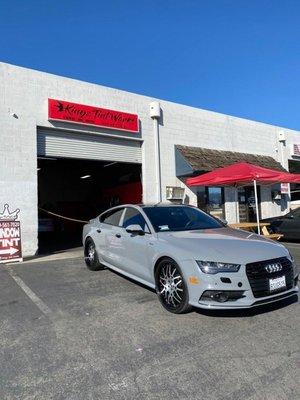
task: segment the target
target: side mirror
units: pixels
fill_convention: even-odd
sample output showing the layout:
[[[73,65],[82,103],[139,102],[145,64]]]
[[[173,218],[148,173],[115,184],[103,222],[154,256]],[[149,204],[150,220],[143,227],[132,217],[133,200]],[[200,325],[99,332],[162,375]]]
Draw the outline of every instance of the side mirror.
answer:
[[[143,235],[145,234],[144,230],[142,229],[140,225],[136,224],[131,224],[133,225],[129,225],[126,229],[127,232],[130,233],[134,234]]]

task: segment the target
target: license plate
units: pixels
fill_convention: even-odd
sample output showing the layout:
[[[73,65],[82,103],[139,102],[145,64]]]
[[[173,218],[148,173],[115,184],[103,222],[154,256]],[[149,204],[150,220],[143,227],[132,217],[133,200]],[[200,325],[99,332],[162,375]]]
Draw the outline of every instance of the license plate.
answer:
[[[274,291],[279,289],[281,288],[285,288],[286,286],[286,281],[285,276],[281,276],[283,277],[273,278],[275,279],[269,279],[269,285],[270,291]]]

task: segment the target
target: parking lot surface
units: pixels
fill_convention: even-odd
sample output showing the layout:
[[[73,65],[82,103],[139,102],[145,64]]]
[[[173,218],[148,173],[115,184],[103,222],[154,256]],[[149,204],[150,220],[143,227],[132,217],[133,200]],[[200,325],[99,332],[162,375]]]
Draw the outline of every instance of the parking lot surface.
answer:
[[[279,399],[294,400],[300,399],[300,324],[299,303],[294,300],[250,311],[212,313],[197,311],[184,315],[174,315],[167,312],[160,305],[154,292],[108,270],[92,272],[85,268],[83,259],[78,257],[0,266],[0,400],[33,399],[44,400],[168,399],[220,399],[224,400],[247,399],[275,400]],[[289,248],[300,266],[300,244],[290,244]]]

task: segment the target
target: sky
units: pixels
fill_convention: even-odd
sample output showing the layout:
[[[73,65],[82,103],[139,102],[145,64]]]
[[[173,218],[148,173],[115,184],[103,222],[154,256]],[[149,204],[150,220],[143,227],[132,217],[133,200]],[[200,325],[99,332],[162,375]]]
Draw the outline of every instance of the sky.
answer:
[[[56,74],[196,107],[293,129],[300,130],[300,0],[99,0],[66,0],[62,1],[30,0],[0,0],[0,61]]]

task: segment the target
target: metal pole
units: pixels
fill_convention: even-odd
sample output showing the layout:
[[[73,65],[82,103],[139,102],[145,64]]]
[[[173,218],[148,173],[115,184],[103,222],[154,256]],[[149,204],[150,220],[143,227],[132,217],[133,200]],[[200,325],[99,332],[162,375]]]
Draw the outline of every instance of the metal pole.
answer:
[[[161,165],[160,148],[159,127],[159,122],[158,118],[153,118],[153,125],[155,142],[156,168],[156,176],[157,196],[157,201],[158,203],[162,202],[162,198],[161,177]]]
[[[257,183],[255,179],[254,182],[254,186],[255,198],[256,214],[258,229],[258,233],[260,236],[260,231],[259,214],[258,200],[257,187]]]
[[[236,223],[239,223],[239,209],[238,194],[238,188],[239,187],[235,186],[235,195],[236,211]]]
[[[288,170],[290,170],[289,169],[288,160],[286,164],[285,152],[286,144],[286,138],[285,133],[282,129],[279,133],[279,139],[281,158],[281,165]],[[290,183],[288,183],[288,191],[287,195],[281,196],[281,208],[287,208],[289,212],[290,210],[290,204],[291,198],[290,187]]]
[[[281,147],[280,145],[281,153],[281,163],[283,167],[284,169],[285,167],[285,150],[284,152],[285,148],[285,143],[284,141],[280,141]]]

